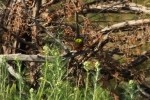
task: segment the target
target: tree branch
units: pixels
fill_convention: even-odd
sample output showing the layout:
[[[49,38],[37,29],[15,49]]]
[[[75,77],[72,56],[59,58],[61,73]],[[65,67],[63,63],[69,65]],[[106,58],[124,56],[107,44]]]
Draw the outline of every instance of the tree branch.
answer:
[[[45,62],[47,59],[48,61],[52,61],[54,58],[53,56],[42,56],[42,55],[25,55],[25,54],[6,54],[6,55],[0,55],[0,61],[1,61],[1,59],[5,59],[6,61],[14,61],[14,60],[19,60],[19,61],[28,61],[28,62]],[[1,62],[0,63],[1,63]]]
[[[113,25],[109,26],[106,27],[101,30],[101,33],[105,33],[104,34],[109,32],[112,31],[112,32],[121,30],[122,29],[127,28],[127,26],[130,27],[137,26],[145,24],[150,24],[150,19],[141,19],[139,20],[133,20],[125,22],[118,23]]]
[[[9,65],[6,61],[4,64],[4,59],[0,59],[0,66],[5,65],[5,66],[10,74],[17,79],[21,80],[22,82],[22,78],[21,75],[16,72],[11,65]]]
[[[150,51],[148,51],[144,53],[135,59],[135,60],[128,64],[123,67],[126,68],[128,67],[131,68],[135,66],[137,66],[141,64],[150,58]]]
[[[110,12],[108,13],[114,12],[112,13],[117,12],[124,12],[124,13],[128,11],[128,12],[141,13],[150,14],[150,8],[143,6],[139,4],[134,3],[122,2],[115,2],[111,4],[101,4],[100,2],[98,3],[94,3],[96,4],[90,3],[84,6],[83,11],[84,13],[88,13],[92,11],[93,12],[106,13]]]
[[[133,3],[129,3],[127,6],[128,9],[133,11],[141,13],[150,14],[150,8],[137,4]]]

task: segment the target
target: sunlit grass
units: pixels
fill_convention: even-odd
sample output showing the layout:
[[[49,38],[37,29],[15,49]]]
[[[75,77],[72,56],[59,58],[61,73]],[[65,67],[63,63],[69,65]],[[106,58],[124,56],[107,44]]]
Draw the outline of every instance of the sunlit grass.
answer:
[[[96,72],[93,77],[93,86],[92,88],[89,84],[90,71],[89,73],[87,69],[86,82],[85,87],[82,88],[75,86],[70,85],[70,82],[66,80],[65,82],[63,79],[66,69],[66,61],[61,58],[60,56],[59,49],[58,49],[54,47],[50,49],[46,46],[44,50],[46,56],[54,56],[54,59],[51,61],[46,60],[45,63],[42,64],[41,69],[41,77],[38,79],[39,85],[38,89],[30,88],[26,83],[24,77],[24,81],[13,79],[15,81],[11,82],[8,82],[12,79],[9,80],[9,74],[6,67],[5,68],[5,63],[1,64],[0,67],[0,79],[2,80],[0,83],[0,96],[1,100],[112,100],[112,98],[109,91],[102,88],[100,84],[97,83],[98,79],[98,78],[100,75],[99,70],[101,69],[100,68],[96,66],[100,66],[100,65],[97,61],[95,68],[96,68]],[[21,72],[21,67],[20,62],[16,61],[17,69],[19,70],[16,70],[18,73],[22,75]],[[125,95],[129,97],[133,97],[135,95],[133,94],[127,95],[128,93]],[[134,89],[131,90],[134,91]]]

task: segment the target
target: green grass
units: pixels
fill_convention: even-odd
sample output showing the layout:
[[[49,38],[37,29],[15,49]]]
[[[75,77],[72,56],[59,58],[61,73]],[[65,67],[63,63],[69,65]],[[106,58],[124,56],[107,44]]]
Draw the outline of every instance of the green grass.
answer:
[[[100,74],[99,71],[100,70],[97,66],[99,66],[98,62],[96,66],[96,73],[93,77],[93,81],[94,87],[89,86],[89,73],[87,69],[87,73],[86,82],[85,88],[80,88],[75,86],[71,86],[69,82],[70,81],[65,80],[67,81],[62,80],[65,72],[66,70],[66,62],[62,60],[63,59],[59,57],[60,53],[59,54],[59,49],[55,48],[55,47],[50,50],[46,45],[44,48],[44,53],[47,55],[55,56],[56,57],[52,60],[54,61],[46,61],[41,67],[41,76],[38,80],[40,84],[37,90],[29,87],[26,83],[24,77],[24,81],[15,79],[12,79],[15,81],[11,82],[13,81],[10,82],[11,79],[8,78],[9,74],[6,67],[5,68],[5,63],[1,64],[0,67],[0,96],[1,100],[113,100],[111,96],[110,95],[109,91],[103,89],[100,84],[97,84],[98,78]],[[16,60],[17,69],[16,71],[22,75],[23,75],[20,68],[21,67],[19,62],[17,61]],[[132,96],[130,95],[126,95],[127,97]],[[129,99],[127,100],[131,100],[133,99]]]

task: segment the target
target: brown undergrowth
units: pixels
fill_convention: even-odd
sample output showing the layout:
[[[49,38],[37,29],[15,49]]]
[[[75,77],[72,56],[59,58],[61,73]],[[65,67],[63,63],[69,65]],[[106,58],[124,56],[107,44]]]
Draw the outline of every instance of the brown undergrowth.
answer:
[[[141,83],[145,76],[141,72],[138,66],[147,60],[150,56],[149,46],[150,38],[148,29],[150,25],[143,25],[139,28],[133,27],[131,31],[124,31],[120,30],[116,32],[107,32],[105,33],[101,32],[102,27],[96,27],[89,17],[83,13],[84,7],[87,7],[86,3],[79,2],[83,0],[77,0],[76,2],[61,0],[56,0],[56,2],[48,2],[49,0],[45,3],[40,3],[37,1],[31,2],[31,0],[26,0],[25,4],[21,2],[13,2],[13,0],[9,0],[12,2],[7,2],[6,6],[1,14],[1,26],[2,30],[1,39],[1,54],[13,54],[17,53],[28,54],[40,54],[42,49],[45,44],[53,44],[54,42],[59,45],[60,48],[63,49],[62,52],[65,52],[63,56],[66,58],[69,58],[68,63],[66,67],[67,71],[64,79],[67,79],[75,85],[80,87],[85,85],[85,80],[87,71],[84,67],[84,62],[89,61],[94,68],[95,61],[100,63],[100,72],[102,76],[98,82],[103,83],[104,88],[107,88],[110,80],[115,79],[117,85],[121,81],[135,80]],[[30,77],[29,83],[30,83],[32,87],[38,87],[38,80],[40,69],[37,63],[32,63],[22,62],[22,66],[28,69],[28,74]],[[91,75],[95,72],[95,68],[90,69]],[[38,8],[38,11],[34,10]],[[45,6],[46,4],[50,6]],[[40,4],[40,6],[37,5]]]

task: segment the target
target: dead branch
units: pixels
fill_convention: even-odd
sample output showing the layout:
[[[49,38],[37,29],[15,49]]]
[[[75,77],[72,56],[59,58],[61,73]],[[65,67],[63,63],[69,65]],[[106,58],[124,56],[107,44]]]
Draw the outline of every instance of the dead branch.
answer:
[[[5,65],[5,66],[10,74],[17,79],[22,80],[22,79],[21,75],[16,72],[13,67],[6,62],[4,64],[4,59],[0,59],[0,65],[6,64]]]
[[[89,5],[89,9],[93,9],[104,10],[113,9],[111,10],[115,9],[119,9],[124,7],[124,3],[120,2],[115,3],[117,2],[115,2],[111,4],[106,4],[108,5],[104,4],[100,4],[102,3],[91,5]]]
[[[57,40],[52,34],[54,33],[49,32],[46,28],[39,24],[39,25],[46,33],[47,34],[57,43],[64,49],[66,53],[69,53],[69,49],[62,43],[62,40],[61,42],[58,38]]]
[[[150,19],[142,19],[138,20],[133,20],[125,22],[118,23],[113,25],[109,26],[106,27],[101,30],[102,33],[106,33],[112,31],[112,32],[121,30],[121,29],[135,26],[139,26],[145,24],[149,24],[150,23]]]
[[[32,55],[18,54],[7,54],[5,55],[0,55],[0,62],[1,60],[1,59],[5,59],[7,61],[12,61],[16,60],[21,61],[36,62],[45,62],[47,60],[48,61],[52,61],[54,57],[52,56],[48,56],[36,55]]]
[[[150,58],[150,51],[146,51],[148,52],[145,52],[141,55],[139,56],[134,60],[130,63],[124,66],[125,69],[127,67],[132,68],[141,64]]]
[[[12,66],[7,63],[6,62],[6,66],[7,68],[9,73],[17,79],[21,80],[22,79],[21,75],[16,72],[13,68]]]
[[[62,0],[51,0],[48,2],[47,2],[43,0],[42,1],[42,7],[47,7],[53,4],[60,2]]]
[[[128,9],[133,11],[141,13],[150,14],[150,8],[137,4],[133,3],[129,3],[127,7]]]
[[[0,55],[0,65],[3,64],[4,60],[7,61],[12,61],[16,60],[21,61],[36,62],[40,62],[53,61],[51,60],[55,57],[51,56],[47,56],[37,55],[32,55],[18,54],[7,54],[5,55]],[[6,62],[5,61],[5,65],[8,71],[11,75],[17,79],[22,80],[22,79],[21,75],[16,72],[11,65],[10,65]]]
[[[33,10],[33,14],[32,15],[33,19],[35,19],[38,17],[41,6],[42,0],[35,0],[35,2]],[[33,37],[32,37],[34,41],[36,40],[37,32],[38,32],[37,29],[37,23],[39,23],[35,20],[34,21],[35,26],[33,26],[33,30],[32,33]]]
[[[95,12],[106,13],[111,12],[109,13],[114,12],[120,12],[118,13],[123,12],[121,13],[125,12],[123,13],[128,12],[141,13],[150,14],[150,8],[143,6],[139,4],[124,2],[114,2],[111,4],[101,4],[100,2],[98,3],[93,3],[95,4],[92,3],[84,6],[86,7],[82,10],[87,12],[85,13],[88,13],[88,11],[91,12],[89,11]]]
[[[150,98],[150,94],[148,93],[146,93],[148,92],[144,90],[147,88],[149,88],[149,87],[142,85],[137,85],[138,90],[145,96],[148,98]]]
[[[107,12],[105,13],[112,12],[120,12],[123,7],[124,7],[124,3],[127,3],[125,2],[114,2],[110,4],[101,4],[101,2],[97,3],[92,4],[94,3],[89,3],[84,5],[83,10],[82,12],[84,13],[95,12],[104,13]]]

